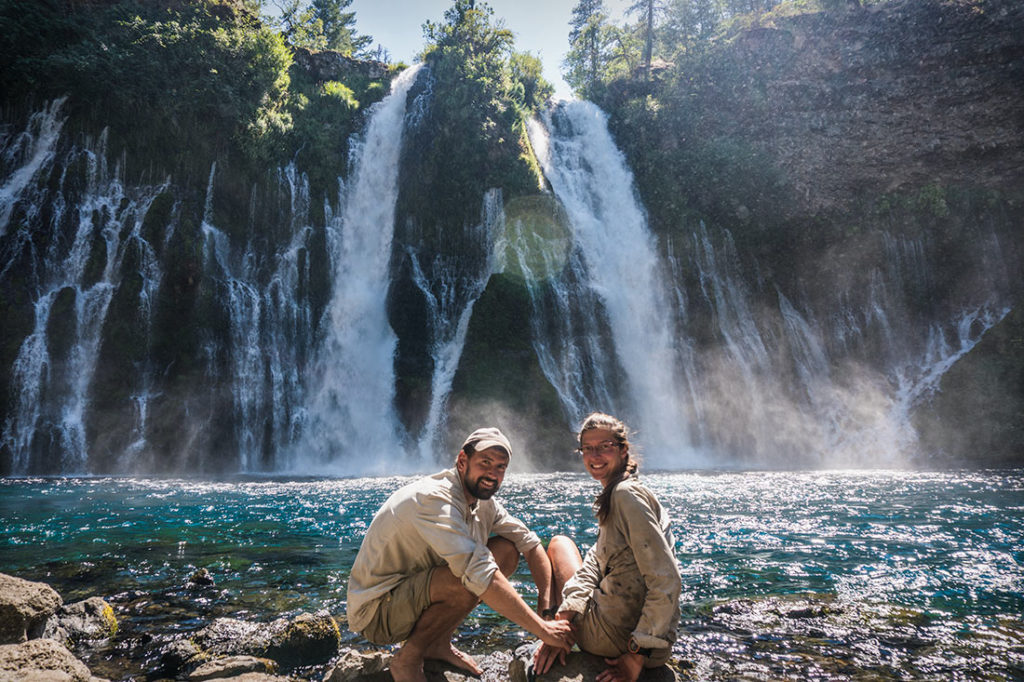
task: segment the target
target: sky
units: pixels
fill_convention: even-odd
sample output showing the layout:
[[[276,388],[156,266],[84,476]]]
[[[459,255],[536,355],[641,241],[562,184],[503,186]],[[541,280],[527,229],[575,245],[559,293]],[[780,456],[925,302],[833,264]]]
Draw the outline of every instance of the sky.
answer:
[[[576,0],[485,0],[494,11],[493,20],[503,19],[506,28],[514,33],[516,50],[529,52],[542,59],[544,77],[555,86],[557,97],[567,98],[571,96],[570,88],[561,77],[561,64],[568,49],[569,20]],[[444,11],[452,5],[452,0],[354,0],[347,9],[356,13],[356,33],[373,36],[373,49],[379,43],[390,53],[391,61],[411,64],[424,47],[422,25],[428,20],[438,22],[443,20]],[[619,22],[625,9],[633,0],[605,0],[609,15],[614,21]]]

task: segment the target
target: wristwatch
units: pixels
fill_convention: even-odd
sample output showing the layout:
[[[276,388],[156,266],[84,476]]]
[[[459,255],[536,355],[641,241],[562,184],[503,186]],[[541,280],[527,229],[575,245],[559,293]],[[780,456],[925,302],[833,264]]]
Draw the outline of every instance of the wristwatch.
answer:
[[[641,648],[635,638],[631,636],[628,641],[627,647],[629,652],[634,654],[638,654],[649,659],[652,653],[652,648]]]

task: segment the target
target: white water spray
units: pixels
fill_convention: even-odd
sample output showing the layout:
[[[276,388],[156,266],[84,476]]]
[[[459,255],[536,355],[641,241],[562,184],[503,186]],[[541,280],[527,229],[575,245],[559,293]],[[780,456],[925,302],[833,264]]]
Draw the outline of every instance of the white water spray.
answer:
[[[679,350],[673,333],[675,314],[664,284],[666,279],[646,217],[636,197],[632,175],[608,131],[605,113],[589,102],[561,102],[546,118],[546,131],[538,125],[530,126],[530,138],[546,175],[569,217],[575,246],[582,253],[588,283],[606,309],[617,360],[625,374],[629,400],[625,417],[638,431],[637,439],[645,448],[645,457],[652,466],[693,465],[699,459],[692,449],[688,429],[692,415],[679,366]],[[590,405],[591,409],[605,409],[604,405]]]

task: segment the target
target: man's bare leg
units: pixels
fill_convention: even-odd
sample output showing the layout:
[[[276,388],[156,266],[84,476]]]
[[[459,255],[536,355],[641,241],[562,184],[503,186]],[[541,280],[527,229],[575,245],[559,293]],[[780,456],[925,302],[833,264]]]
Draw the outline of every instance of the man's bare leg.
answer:
[[[426,658],[441,660],[478,675],[483,672],[471,657],[452,646],[451,639],[455,630],[478,603],[478,598],[466,589],[447,567],[439,567],[432,572],[430,584],[431,604],[422,614],[405,642],[392,659],[390,669],[395,682],[426,682],[422,664]]]
[[[446,636],[440,637],[427,647],[424,658],[445,661],[456,667],[478,674],[482,672],[475,660],[469,655],[455,647],[451,641],[456,628],[465,619],[464,615],[451,629]],[[496,537],[489,540],[488,545],[499,568],[507,577],[514,573],[518,565],[520,556],[513,543],[503,538]],[[479,603],[479,599],[475,599],[474,606]],[[445,571],[453,578],[449,571]]]
[[[478,598],[466,589],[447,567],[439,567],[431,574],[430,591],[431,605],[423,612],[406,641],[393,658],[390,668],[395,682],[424,682],[423,663],[425,659],[440,660],[477,675],[483,671],[472,657],[456,648],[451,641],[455,631],[479,602]],[[493,538],[487,543],[500,569],[507,577],[516,571],[519,559],[519,554],[513,543],[503,538]]]

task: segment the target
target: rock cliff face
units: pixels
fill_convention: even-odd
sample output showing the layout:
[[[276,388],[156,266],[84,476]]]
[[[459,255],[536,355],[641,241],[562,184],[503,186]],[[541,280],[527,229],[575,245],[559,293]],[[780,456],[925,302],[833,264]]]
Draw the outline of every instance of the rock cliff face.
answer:
[[[723,116],[718,126],[730,126],[770,156],[783,171],[795,198],[794,213],[842,215],[842,220],[871,222],[856,210],[881,194],[914,194],[927,187],[984,189],[1002,198],[1002,249],[1019,257],[1021,249],[1021,193],[1024,188],[1024,3],[1001,0],[983,2],[915,0],[880,4],[848,13],[795,16],[736,36],[733,48],[735,67],[751,75],[738,91],[723,93],[716,108]],[[935,394],[921,400],[914,419],[924,449],[939,461],[970,462],[980,466],[1021,462],[1024,422],[1024,372],[1020,360],[1020,310],[1023,303],[1019,275],[1010,295],[1015,310],[947,373]],[[945,291],[969,278],[953,253],[970,251],[979,226],[994,218],[978,205],[967,210],[966,227],[933,240],[954,239],[936,265]],[[939,231],[948,224],[939,219],[924,228]],[[928,292],[925,306],[946,294]],[[972,213],[978,225],[968,225]]]
[[[719,265],[730,262],[729,279],[750,296],[747,307],[760,336],[748,335],[779,358],[787,357],[787,313],[777,303],[781,294],[794,303],[831,367],[830,382],[851,365],[883,373],[892,387],[905,380],[909,357],[926,357],[929,333],[955,346],[953,328],[966,311],[987,308],[993,320],[1024,302],[1024,284],[1020,276],[1024,241],[1024,4],[1007,0],[893,0],[855,9],[787,16],[775,12],[660,71],[649,83],[612,83],[606,101],[619,144],[624,147],[655,230],[674,252],[687,297],[688,330],[702,354],[722,352],[733,367],[745,366],[730,348],[737,332],[723,327],[730,311],[706,292],[713,261],[701,258],[706,244],[714,246]],[[912,392],[910,411],[924,409],[916,422],[924,457],[983,464],[1021,462],[1016,433],[1020,430],[1021,375],[1008,339],[1014,338],[1010,321],[992,330],[1004,341],[983,343],[963,357],[948,379]],[[996,411],[979,402],[996,367],[1002,374],[997,384],[1008,400]],[[982,457],[968,446],[974,436],[951,439],[949,433],[977,434],[984,422],[988,451]],[[733,413],[732,424],[749,421],[757,403]],[[929,399],[935,387],[941,396],[931,410]]]
[[[1012,0],[968,1],[899,0],[849,12],[808,14],[776,19],[769,24],[739,33],[709,70],[710,84],[726,85],[725,89],[703,88],[699,106],[707,114],[700,128],[709,133],[729,132],[746,139],[771,156],[786,175],[805,210],[816,211],[846,205],[867,193],[884,193],[924,186],[969,184],[996,189],[1020,189],[1024,159],[1024,4]]]

